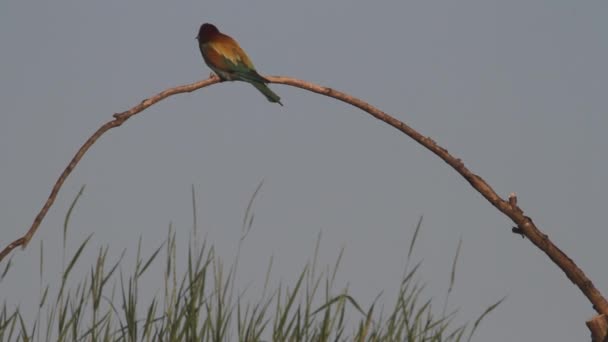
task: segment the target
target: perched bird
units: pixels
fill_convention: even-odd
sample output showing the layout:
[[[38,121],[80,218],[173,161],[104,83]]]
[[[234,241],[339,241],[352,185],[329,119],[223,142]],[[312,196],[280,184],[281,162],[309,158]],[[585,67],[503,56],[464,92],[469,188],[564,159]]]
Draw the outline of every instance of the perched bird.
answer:
[[[250,59],[245,52],[234,39],[222,33],[213,25],[205,22],[200,28],[197,38],[202,56],[206,64],[224,81],[238,80],[250,83],[264,95],[269,101],[281,104],[279,96],[266,86],[269,81],[258,73]]]

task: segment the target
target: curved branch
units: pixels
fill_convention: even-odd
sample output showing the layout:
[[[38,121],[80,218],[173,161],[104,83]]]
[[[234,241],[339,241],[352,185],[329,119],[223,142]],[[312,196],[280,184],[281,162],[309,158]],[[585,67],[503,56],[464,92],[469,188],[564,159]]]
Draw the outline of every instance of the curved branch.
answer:
[[[585,295],[599,314],[608,315],[608,302],[595,287],[592,282],[575,263],[543,234],[517,204],[517,197],[513,194],[506,200],[502,199],[483,179],[469,170],[460,159],[453,156],[445,149],[437,144],[430,138],[423,135],[404,123],[363,101],[357,98],[330,88],[317,85],[309,82],[287,77],[274,77],[268,76],[267,79],[274,83],[289,85],[334,98],[357,107],[409,136],[443,160],[463,177],[485,198],[495,207],[513,221],[517,227],[513,230],[526,237],[547,255]],[[52,205],[58,193],[66,179],[90,147],[106,132],[110,129],[119,126],[131,117],[146,109],[157,102],[176,94],[190,92],[220,82],[216,75],[206,80],[191,84],[168,89],[144,101],[127,111],[114,115],[114,120],[108,122],[101,126],[81,147],[57,180],[47,200],[25,235],[11,243],[0,252],[0,261],[19,245],[25,248],[35,233],[46,214]]]
[[[70,162],[61,174],[54,185],[48,198],[31,225],[26,234],[6,246],[0,253],[0,262],[16,248],[20,246],[24,249],[33,237],[50,208],[53,204],[59,192],[65,181],[89,149],[104,133],[113,128],[120,126],[131,117],[146,109],[156,103],[170,96],[177,94],[190,92],[220,82],[219,78],[213,76],[206,80],[165,90],[143,101],[125,112],[113,114],[114,119],[104,124],[91,135],[76,153]]]
[[[266,77],[273,82],[290,85],[334,98],[355,106],[367,112],[376,118],[387,123],[407,135],[442,159],[462,176],[483,196],[496,208],[511,219],[517,226],[515,231],[525,236],[548,256],[585,295],[598,313],[607,315],[608,311],[608,302],[595,287],[592,282],[574,262],[554,244],[550,241],[547,235],[543,234],[517,204],[517,199],[514,194],[510,195],[508,201],[503,200],[483,179],[469,170],[460,159],[453,156],[445,149],[435,143],[431,138],[424,136],[406,124],[361,100],[330,88],[320,86],[299,80],[285,77]]]

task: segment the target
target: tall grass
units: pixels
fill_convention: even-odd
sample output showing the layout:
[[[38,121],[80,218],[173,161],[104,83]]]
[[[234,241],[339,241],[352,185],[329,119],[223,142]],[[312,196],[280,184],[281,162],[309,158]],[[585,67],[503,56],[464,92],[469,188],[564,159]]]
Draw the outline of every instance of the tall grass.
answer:
[[[194,188],[192,194],[194,223],[186,256],[185,268],[177,264],[176,233],[170,225],[166,240],[148,256],[142,256],[140,239],[132,270],[124,271],[125,253],[112,258],[108,255],[109,247],[100,248],[95,261],[86,273],[75,274],[74,270],[84,251],[90,248],[91,236],[87,237],[70,257],[66,256],[70,217],[83,189],[76,196],[64,220],[63,241],[63,263],[60,283],[53,286],[43,284],[44,246],[40,243],[40,291],[37,312],[32,320],[25,321],[19,307],[10,311],[5,301],[0,312],[0,341],[322,341],[470,341],[483,318],[500,304],[504,298],[488,307],[471,326],[453,324],[457,312],[446,313],[447,303],[454,283],[459,244],[453,263],[449,287],[444,300],[442,313],[434,314],[430,299],[423,298],[423,288],[416,275],[422,264],[408,265],[423,219],[419,220],[409,246],[406,267],[394,302],[380,303],[377,297],[370,307],[364,308],[350,295],[347,287],[336,290],[335,280],[343,255],[342,249],[333,267],[319,270],[318,259],[321,237],[320,233],[310,261],[292,276],[293,282],[269,288],[273,259],[265,267],[265,277],[261,295],[253,302],[244,300],[244,291],[236,281],[241,245],[251,231],[254,219],[252,204],[262,184],[260,184],[251,199],[244,216],[242,231],[235,260],[231,265],[225,265],[205,239],[200,240],[197,231],[196,206]],[[140,294],[140,282],[145,274],[163,269],[162,293],[148,297]],[[6,277],[11,266],[10,260],[0,274],[0,282]]]

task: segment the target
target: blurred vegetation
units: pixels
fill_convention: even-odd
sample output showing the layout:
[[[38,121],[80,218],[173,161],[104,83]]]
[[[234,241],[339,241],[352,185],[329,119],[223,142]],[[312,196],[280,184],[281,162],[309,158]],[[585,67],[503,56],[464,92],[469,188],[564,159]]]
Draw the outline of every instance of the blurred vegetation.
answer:
[[[343,255],[341,251],[333,267],[319,271],[317,260],[321,235],[317,239],[312,261],[293,273],[294,283],[273,288],[269,287],[272,259],[265,268],[265,280],[261,296],[254,302],[245,302],[241,292],[235,292],[240,247],[250,232],[253,222],[252,204],[262,184],[260,184],[251,199],[244,215],[242,233],[234,265],[226,266],[216,255],[215,249],[197,236],[197,217],[194,209],[194,228],[190,236],[189,248],[184,252],[187,262],[183,274],[177,266],[176,234],[171,226],[165,241],[150,256],[142,257],[140,240],[133,269],[129,272],[123,270],[125,251],[112,261],[108,254],[109,247],[100,248],[95,262],[87,273],[73,274],[74,268],[91,242],[91,236],[85,239],[70,257],[66,257],[66,246],[70,216],[85,187],[76,196],[64,220],[63,241],[64,260],[60,284],[43,285],[44,261],[44,244],[40,244],[40,274],[41,282],[37,313],[32,321],[25,321],[19,306],[9,310],[6,300],[0,312],[0,341],[470,341],[483,318],[500,304],[504,298],[491,305],[472,324],[454,325],[455,312],[445,313],[454,282],[460,243],[453,261],[450,281],[441,312],[437,315],[432,309],[431,300],[423,298],[423,286],[417,279],[417,272],[422,264],[408,265],[422,224],[419,220],[409,246],[405,270],[395,302],[379,304],[377,297],[371,306],[364,308],[349,293],[347,287],[336,290],[335,279]],[[146,298],[139,293],[142,275],[163,269],[162,293]],[[10,259],[0,276],[0,285],[12,266]],[[196,210],[194,189],[191,203]]]

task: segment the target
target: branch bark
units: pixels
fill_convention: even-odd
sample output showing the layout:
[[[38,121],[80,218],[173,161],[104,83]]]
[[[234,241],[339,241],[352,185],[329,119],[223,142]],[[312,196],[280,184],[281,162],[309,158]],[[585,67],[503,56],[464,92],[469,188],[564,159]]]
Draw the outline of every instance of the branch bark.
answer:
[[[597,315],[585,323],[591,332],[592,342],[608,342],[608,320],[606,315]]]
[[[274,83],[289,85],[333,98],[354,106],[364,111],[404,133],[436,155],[444,161],[470,183],[472,187],[476,190],[497,209],[512,220],[516,226],[513,231],[526,237],[549,257],[584,294],[592,304],[598,314],[608,315],[608,302],[579,267],[544,234],[537,227],[534,223],[517,204],[517,197],[512,193],[507,200],[503,199],[479,176],[470,171],[461,160],[455,157],[429,137],[423,135],[404,123],[367,103],[359,99],[342,92],[301,80],[287,77],[272,77],[268,76],[267,79]],[[25,235],[6,246],[0,253],[0,262],[18,246],[26,247],[36,232],[42,221],[55,200],[64,182],[92,145],[106,132],[111,129],[122,125],[125,121],[156,103],[172,95],[191,92],[210,85],[221,82],[215,75],[208,79],[187,85],[170,88],[147,99],[125,112],[114,114],[114,119],[101,126],[81,147],[61,174],[52,189],[50,195]]]
[[[219,82],[219,78],[215,76],[209,78],[209,79],[186,85],[179,86],[165,90],[145,100],[125,112],[113,114],[114,119],[104,124],[91,135],[76,153],[70,162],[62,172],[54,185],[48,198],[34,220],[27,232],[21,237],[7,245],[0,253],[0,262],[16,248],[20,246],[25,249],[39,227],[42,221],[53,204],[59,192],[65,181],[89,149],[104,133],[113,128],[121,126],[125,121],[156,103],[166,98],[176,94],[192,92],[199,89]]]

